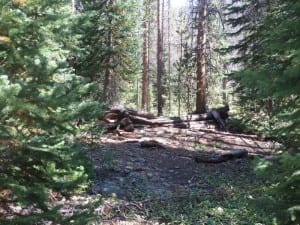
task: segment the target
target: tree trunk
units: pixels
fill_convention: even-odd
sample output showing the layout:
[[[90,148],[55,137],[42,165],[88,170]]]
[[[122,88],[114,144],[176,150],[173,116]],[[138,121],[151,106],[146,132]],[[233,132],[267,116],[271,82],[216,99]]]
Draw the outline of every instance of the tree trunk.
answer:
[[[143,32],[143,66],[142,85],[142,109],[148,109],[149,101],[148,103],[149,97],[149,57],[148,53],[149,45],[148,47],[149,40],[148,42],[149,36],[148,38],[149,26],[148,28],[149,22],[148,23],[149,17],[149,0],[144,0],[144,7],[145,13],[144,11]]]
[[[163,113],[163,109],[162,111],[163,105],[162,90],[162,86],[163,66],[163,42],[161,28],[160,8],[160,0],[157,0],[157,112],[158,116],[161,116]]]
[[[167,34],[168,38],[168,77],[169,85],[168,89],[169,105],[169,114],[171,114],[172,110],[172,97],[171,80],[171,49],[170,32],[170,15],[171,5],[170,0],[168,0],[168,36]]]
[[[150,71],[150,50],[152,43],[151,39],[150,37],[152,33],[151,30],[151,19],[153,19],[153,17],[151,13],[150,15],[151,11],[151,0],[149,3],[149,11],[148,28],[148,47],[147,51],[148,57],[148,79],[147,81],[149,85],[149,90],[147,103],[148,103],[146,107],[147,107],[147,111],[150,111],[151,96],[150,91],[150,86],[151,88],[150,83],[151,85],[150,80],[151,80],[150,77],[151,76]]]
[[[207,0],[199,0],[199,18],[197,40],[197,72],[196,70],[197,78],[197,82],[196,103],[196,112],[198,113],[202,113],[206,112],[206,91],[207,87],[206,76],[206,46],[207,24]]]
[[[71,0],[71,7],[72,13],[75,13],[76,11],[75,4],[75,0]]]
[[[111,79],[111,56],[107,56],[105,64],[104,80],[103,87],[102,101],[106,103],[108,103],[110,97],[111,81],[112,77]],[[113,43],[112,42],[112,17],[109,15],[108,14],[109,31],[107,35],[106,44],[106,46],[109,50],[111,48]],[[107,4],[108,4],[107,7],[112,7],[114,3],[114,0],[109,0]]]
[[[178,74],[177,89],[178,87],[178,116],[182,115],[181,114],[181,87],[182,83],[181,78],[181,71],[179,71]],[[184,59],[183,58],[183,37],[184,27],[183,18],[185,17],[181,17],[180,30],[180,60]]]
[[[227,81],[226,77],[223,77],[222,80],[222,90],[223,88],[222,93],[222,97],[223,105],[224,105],[228,104],[228,100],[227,89]]]

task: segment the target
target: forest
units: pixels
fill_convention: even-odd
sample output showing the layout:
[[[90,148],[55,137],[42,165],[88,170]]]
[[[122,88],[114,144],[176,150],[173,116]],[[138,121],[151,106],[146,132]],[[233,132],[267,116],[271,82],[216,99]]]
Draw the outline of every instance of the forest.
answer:
[[[82,225],[87,224],[122,225],[157,224],[204,225],[222,224],[237,225],[247,224],[264,225],[300,225],[300,0],[54,0],[0,0],[0,225]]]

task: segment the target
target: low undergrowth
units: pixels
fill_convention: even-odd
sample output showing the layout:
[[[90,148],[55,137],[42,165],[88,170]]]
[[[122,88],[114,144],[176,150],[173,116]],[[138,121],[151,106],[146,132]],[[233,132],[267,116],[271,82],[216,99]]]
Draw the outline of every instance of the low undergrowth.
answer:
[[[264,197],[267,186],[267,182],[258,178],[256,183],[249,182],[245,176],[238,177],[234,180],[231,180],[223,174],[216,177],[207,176],[207,178],[215,188],[212,194],[208,196],[197,196],[195,192],[195,196],[155,203],[150,206],[147,216],[150,219],[155,219],[161,224],[183,224],[188,225],[203,224],[208,225],[219,224],[217,225],[226,224],[236,225],[241,224],[254,224],[258,225],[265,224],[276,224],[276,222],[273,215],[259,208],[257,208],[255,203],[257,199]]]
[[[279,224],[276,219],[276,215],[265,209],[259,206],[258,202],[269,197],[266,193],[271,182],[256,176],[254,183],[252,178],[247,180],[247,175],[242,175],[239,177],[230,177],[223,173],[218,175],[207,175],[205,179],[214,188],[210,193],[203,194],[203,190],[196,191],[188,196],[181,196],[169,198],[164,198],[152,200],[148,200],[137,202],[123,211],[121,215],[117,213],[112,213],[106,217],[106,221],[113,221],[117,218],[132,222],[127,224],[160,224],[169,225],[173,224],[184,225],[223,225],[244,225],[252,224],[259,225],[275,225]],[[143,218],[144,223],[138,223],[136,218]]]

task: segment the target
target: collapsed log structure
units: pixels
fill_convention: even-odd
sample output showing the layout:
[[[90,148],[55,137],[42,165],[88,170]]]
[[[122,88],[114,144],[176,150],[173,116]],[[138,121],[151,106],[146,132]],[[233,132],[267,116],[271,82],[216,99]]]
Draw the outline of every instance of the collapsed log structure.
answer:
[[[113,108],[106,112],[102,120],[105,122],[107,131],[117,131],[122,130],[128,132],[133,132],[135,128],[139,127],[148,126],[154,127],[161,126],[171,126],[179,128],[188,128],[190,122],[195,121],[213,121],[217,124],[219,128],[223,130],[227,130],[227,123],[229,107],[226,106],[221,108],[213,109],[207,113],[203,114],[192,114],[187,116],[179,117],[160,118],[155,117],[152,113],[123,108]]]

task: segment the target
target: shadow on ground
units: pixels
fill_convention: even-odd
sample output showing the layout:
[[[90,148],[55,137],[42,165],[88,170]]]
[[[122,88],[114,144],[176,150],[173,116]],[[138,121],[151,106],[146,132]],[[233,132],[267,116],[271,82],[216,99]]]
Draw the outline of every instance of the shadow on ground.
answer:
[[[143,137],[136,139],[120,138],[112,134],[105,136],[99,144],[95,144],[90,152],[96,174],[93,186],[90,190],[91,194],[100,194],[107,197],[114,196],[120,199],[128,201],[137,201],[153,199],[166,199],[184,196],[201,195],[209,195],[216,192],[218,188],[213,181],[221,177],[225,177],[228,182],[234,182],[238,177],[242,177],[250,182],[257,180],[251,165],[251,156],[256,155],[266,155],[270,151],[266,147],[264,142],[258,143],[253,136],[247,135],[238,136],[234,134],[222,132],[197,132],[187,131],[184,133],[167,130],[161,133],[152,129],[147,131],[143,131]],[[224,151],[236,149],[246,149],[249,153],[249,157],[240,159],[235,159],[220,163],[198,163],[192,158],[200,152]],[[150,138],[157,141],[162,145],[146,148],[142,148],[140,142]],[[223,192],[224,196],[228,194]]]

